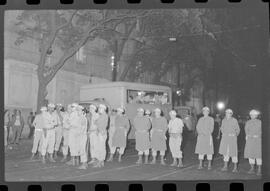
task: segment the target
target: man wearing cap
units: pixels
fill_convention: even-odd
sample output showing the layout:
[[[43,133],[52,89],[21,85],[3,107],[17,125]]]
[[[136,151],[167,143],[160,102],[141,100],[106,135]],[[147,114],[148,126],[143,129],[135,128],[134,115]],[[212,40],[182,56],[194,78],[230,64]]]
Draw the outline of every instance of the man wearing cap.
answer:
[[[166,148],[166,133],[168,125],[167,121],[165,117],[161,116],[161,111],[158,107],[154,110],[155,116],[152,120],[152,128],[150,133],[151,137],[151,144],[153,160],[151,163],[151,164],[155,164],[156,163],[157,151],[160,151],[161,160],[161,164],[164,165],[165,165],[164,159]]]
[[[121,158],[124,153],[126,146],[127,138],[127,134],[129,130],[130,126],[130,124],[128,118],[124,115],[125,111],[124,108],[121,107],[117,109],[117,115],[115,118],[115,131],[112,138],[112,149],[109,160],[107,161],[112,161],[113,159],[113,155],[115,154],[116,148],[120,147],[118,162],[121,162],[122,159]]]
[[[95,164],[97,161],[97,156],[98,150],[97,152],[98,144],[98,134],[97,129],[96,122],[99,116],[99,114],[97,112],[97,107],[94,105],[90,105],[89,110],[90,108],[90,117],[89,121],[90,121],[88,133],[88,136],[90,141],[90,145],[91,161],[87,164]]]
[[[69,144],[71,160],[68,162],[67,163],[68,165],[72,165],[74,166],[79,164],[79,146],[81,146],[77,143],[79,143],[79,131],[81,127],[81,117],[79,116],[78,109],[79,105],[77,103],[73,103],[72,106],[72,111],[70,115],[70,122],[69,139]]]
[[[248,158],[251,167],[249,171],[248,172],[249,174],[253,174],[255,171],[254,172],[255,162],[256,162],[258,167],[257,171],[257,175],[260,176],[261,174],[262,156],[261,151],[262,153],[261,142],[261,133],[262,135],[261,128],[261,120],[257,119],[258,115],[260,114],[259,111],[253,109],[253,110],[250,111],[250,115],[251,119],[247,121],[245,126],[246,142],[244,153],[244,158]]]
[[[152,122],[151,112],[148,108],[145,112],[145,116],[148,117],[151,122]]]
[[[72,112],[72,106],[70,105],[67,106],[67,111],[65,112],[63,112],[63,129],[62,133],[63,137],[63,148],[62,146],[63,157],[61,161],[61,162],[65,162],[67,161],[67,157],[69,148],[69,135],[70,125],[71,127],[70,122],[70,116]]]
[[[210,110],[208,107],[204,107],[202,110],[203,115],[204,116],[199,119],[197,124],[196,129],[198,135],[197,137],[197,141],[195,151],[195,153],[199,155],[199,165],[198,169],[202,169],[203,168],[203,164],[204,156],[207,155],[208,165],[208,170],[212,169],[211,168],[211,164],[212,158],[214,151],[212,135],[212,133],[214,129],[214,120],[213,118],[209,116]]]
[[[173,163],[170,165],[173,166],[183,167],[182,158],[183,158],[181,148],[182,138],[182,134],[184,125],[182,120],[181,119],[176,117],[177,114],[175,110],[171,110],[169,114],[171,119],[170,120],[168,125],[169,137],[170,135],[169,141],[169,145],[173,158]],[[177,163],[177,158],[179,161],[178,166]]]
[[[33,160],[35,155],[38,150],[40,155],[41,155],[43,136],[44,121],[43,118],[45,112],[47,112],[47,108],[45,107],[41,107],[40,112],[41,110],[41,113],[35,116],[35,118],[33,122],[33,125],[35,129],[34,132],[34,138],[33,142],[32,153],[31,160]]]
[[[63,107],[62,104],[58,104],[57,103],[56,108],[55,114],[57,118],[57,125],[55,129],[55,141],[54,154],[54,158],[57,158],[57,152],[59,151],[61,142],[62,141],[63,133],[63,114],[64,116],[62,109],[63,111]]]
[[[225,112],[226,114],[224,119],[222,120],[222,124],[220,129],[222,134],[222,137],[220,145],[219,152],[224,158],[224,167],[220,170],[225,171],[229,170],[228,169],[228,163],[230,158],[232,158],[232,161],[234,164],[233,172],[237,172],[238,171],[237,168],[238,159],[237,154],[238,156],[237,143],[237,136],[239,135],[240,131],[240,129],[237,121],[233,116],[232,118],[233,112],[231,109],[227,109]]]
[[[138,155],[139,157],[137,162],[136,163],[138,164],[142,164],[142,157],[144,153],[145,159],[145,164],[148,164],[148,160],[150,145],[150,140],[149,131],[151,127],[151,123],[148,117],[144,116],[144,109],[142,108],[138,108],[138,112],[135,118],[134,117],[133,125],[135,129],[135,134],[136,150],[138,151]]]
[[[88,155],[86,150],[87,136],[87,122],[86,113],[82,110],[85,109],[81,106],[78,106],[78,114],[81,119],[81,127],[80,127],[78,136],[79,140],[78,142],[79,144],[79,150],[80,162],[83,164],[78,168],[81,169],[87,169],[87,159]]]
[[[55,140],[55,128],[57,125],[57,118],[54,112],[55,105],[50,103],[49,105],[48,103],[48,112],[45,112],[43,116],[44,116],[43,120],[44,120],[43,136],[42,151],[42,163],[46,163],[45,158],[46,153],[50,154],[49,155],[49,161],[51,162],[55,162],[54,158],[53,160],[53,155]]]
[[[97,127],[97,133],[98,137],[97,142],[97,161],[96,165],[93,166],[95,167],[103,167],[104,165],[104,161],[106,157],[106,148],[107,132],[108,120],[108,116],[106,113],[106,106],[102,104],[100,104],[98,109],[99,115],[99,116],[95,123]]]

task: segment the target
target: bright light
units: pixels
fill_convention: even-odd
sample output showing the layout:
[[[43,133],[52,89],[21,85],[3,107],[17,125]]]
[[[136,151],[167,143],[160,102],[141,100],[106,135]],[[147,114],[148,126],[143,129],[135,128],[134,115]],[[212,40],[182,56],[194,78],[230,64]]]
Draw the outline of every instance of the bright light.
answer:
[[[217,107],[219,110],[223,110],[225,108],[225,104],[223,102],[219,102],[217,103]]]
[[[170,36],[169,41],[174,41],[172,42],[176,41],[176,38],[175,37],[171,37]]]
[[[182,90],[177,90],[176,93],[179,97],[180,96],[182,92],[180,91]]]

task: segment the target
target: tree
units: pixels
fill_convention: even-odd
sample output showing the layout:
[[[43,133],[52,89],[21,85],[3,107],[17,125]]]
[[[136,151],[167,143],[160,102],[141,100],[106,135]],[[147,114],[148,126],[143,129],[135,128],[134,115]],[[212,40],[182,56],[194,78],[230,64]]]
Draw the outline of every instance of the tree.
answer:
[[[39,85],[38,86],[38,90],[37,109],[39,110],[44,103],[44,101],[47,95],[46,88],[49,83],[66,62],[69,59],[86,43],[88,43],[99,37],[102,32],[109,31],[114,31],[117,26],[123,22],[130,22],[130,20],[135,20],[144,14],[144,12],[137,13],[133,12],[132,14],[121,11],[111,10],[66,10],[62,11],[58,10],[40,10],[36,11],[24,11],[18,16],[16,26],[18,37],[15,43],[18,46],[28,39],[33,39],[38,42],[40,57],[37,66],[38,66],[37,73]],[[47,62],[49,55],[56,53],[60,55],[58,60],[54,63],[50,64]]]

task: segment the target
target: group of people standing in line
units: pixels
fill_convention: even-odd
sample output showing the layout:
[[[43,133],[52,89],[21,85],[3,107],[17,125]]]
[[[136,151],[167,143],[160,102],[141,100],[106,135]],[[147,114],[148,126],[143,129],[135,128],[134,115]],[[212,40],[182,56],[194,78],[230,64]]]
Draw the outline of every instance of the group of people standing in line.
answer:
[[[173,159],[171,166],[183,167],[181,144],[183,139],[182,135],[184,124],[182,120],[177,117],[177,113],[174,109],[169,112],[170,119],[169,121],[163,116],[160,108],[156,108],[151,117],[149,111],[142,108],[137,108],[137,114],[131,122],[125,114],[125,109],[121,107],[109,116],[105,105],[101,104],[97,106],[93,104],[86,108],[74,103],[67,107],[66,112],[61,104],[48,104],[48,106],[40,109],[41,113],[35,116],[32,124],[35,128],[31,160],[38,152],[44,164],[47,158],[50,162],[54,163],[62,144],[62,149],[63,157],[61,162],[65,162],[69,165],[80,165],[78,169],[87,169],[91,163],[94,167],[103,167],[107,153],[106,144],[108,140],[110,154],[107,162],[113,161],[114,155],[118,150],[118,162],[121,162],[127,143],[127,137],[131,124],[135,131],[135,148],[138,152],[138,157],[137,164],[142,164],[144,156],[144,164],[149,164],[150,151],[151,149],[152,160],[150,164],[156,164],[158,151],[161,159],[159,164],[166,165],[164,159],[167,148],[167,136],[169,139],[169,149],[172,155]],[[223,156],[224,164],[222,171],[228,171],[228,165],[230,158],[234,166],[232,172],[238,172],[238,152],[237,137],[240,132],[238,122],[233,116],[233,112],[230,108],[225,111],[225,116],[221,123],[220,130],[222,136],[220,141],[219,152]],[[245,127],[245,143],[244,158],[248,159],[251,167],[248,173],[255,173],[255,166],[257,163],[257,175],[261,175],[261,167],[262,163],[261,150],[261,122],[258,118],[260,112],[256,110],[251,110],[249,114],[251,119],[246,122]],[[208,170],[212,170],[212,162],[214,151],[214,147],[212,134],[214,130],[214,119],[209,116],[210,110],[207,106],[201,109],[203,115],[198,121],[196,126],[197,140],[195,151],[198,156],[199,162],[198,169],[203,169],[203,162],[206,155],[208,162]],[[20,119],[17,114],[14,118],[13,122],[15,127],[19,124],[24,123]],[[90,153],[92,160],[87,160]],[[70,159],[68,162],[68,154],[70,154]],[[15,133],[17,136],[17,131],[15,128]],[[90,109],[88,113],[86,109]]]

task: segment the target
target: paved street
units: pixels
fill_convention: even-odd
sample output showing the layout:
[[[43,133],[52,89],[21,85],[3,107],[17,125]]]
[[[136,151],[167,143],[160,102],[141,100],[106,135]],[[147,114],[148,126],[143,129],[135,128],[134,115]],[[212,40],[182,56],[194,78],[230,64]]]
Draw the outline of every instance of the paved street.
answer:
[[[118,163],[116,156],[115,161],[106,163],[104,168],[97,169],[90,167],[86,170],[80,170],[75,167],[72,167],[60,162],[60,157],[56,163],[48,163],[44,165],[38,159],[34,161],[29,160],[31,153],[30,153],[32,144],[30,140],[23,140],[19,146],[13,146],[13,150],[7,150],[5,164],[6,171],[5,172],[6,181],[78,181],[101,180],[179,180],[201,180],[224,179],[258,179],[257,175],[250,175],[246,173],[249,169],[248,162],[240,157],[239,172],[237,173],[231,173],[232,164],[229,172],[221,172],[220,170],[223,164],[221,156],[215,156],[213,164],[213,168],[210,172],[206,168],[202,170],[197,170],[198,161],[197,160],[197,155],[194,154],[195,143],[195,139],[188,139],[190,140],[184,143],[184,168],[179,168],[167,166],[145,164],[140,166],[136,164],[137,156],[135,151],[131,148],[127,149],[127,150],[122,163]],[[172,161],[171,155],[167,152],[166,159],[166,163],[170,164]],[[159,163],[159,158],[157,162]]]

